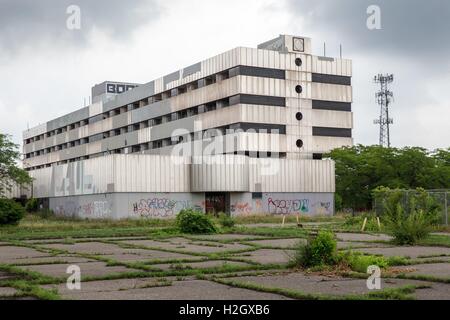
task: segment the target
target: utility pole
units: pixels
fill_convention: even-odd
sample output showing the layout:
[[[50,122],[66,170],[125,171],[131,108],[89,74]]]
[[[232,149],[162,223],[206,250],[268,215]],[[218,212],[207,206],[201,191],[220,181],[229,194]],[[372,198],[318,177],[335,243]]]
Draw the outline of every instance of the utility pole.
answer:
[[[376,100],[380,108],[380,115],[378,119],[374,120],[374,124],[379,124],[379,145],[385,147],[390,147],[390,133],[389,128],[390,124],[393,124],[393,119],[389,117],[389,106],[392,100],[393,96],[393,92],[388,89],[388,84],[393,82],[394,78],[393,74],[387,74],[385,75],[379,74],[374,77],[374,82],[380,84],[380,90],[375,94]]]

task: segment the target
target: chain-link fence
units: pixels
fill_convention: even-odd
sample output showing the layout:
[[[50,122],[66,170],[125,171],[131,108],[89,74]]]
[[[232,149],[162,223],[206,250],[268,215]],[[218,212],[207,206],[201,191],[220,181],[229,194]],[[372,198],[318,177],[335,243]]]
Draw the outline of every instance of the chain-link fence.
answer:
[[[410,205],[410,200],[411,196],[416,196],[421,192],[417,190],[406,190],[392,189],[390,190],[386,190],[378,196],[374,197],[373,204],[373,208],[377,215],[378,216],[382,216],[385,210],[385,201],[389,193],[394,193],[400,194],[400,202],[405,209]],[[449,214],[450,194],[450,190],[425,190],[424,192],[430,196],[434,201],[434,205],[436,205],[441,213],[441,218],[440,220],[443,225],[448,225],[449,221]]]

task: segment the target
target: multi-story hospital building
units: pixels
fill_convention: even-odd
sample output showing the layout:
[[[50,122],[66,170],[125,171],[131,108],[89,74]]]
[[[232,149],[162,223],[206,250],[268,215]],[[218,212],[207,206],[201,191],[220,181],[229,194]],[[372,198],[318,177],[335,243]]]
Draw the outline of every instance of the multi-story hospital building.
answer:
[[[105,81],[92,87],[92,101],[90,105],[25,131],[23,135],[24,166],[35,180],[27,195],[37,198],[57,214],[92,218],[171,217],[184,208],[194,208],[205,211],[228,212],[234,215],[261,213],[286,214],[332,214],[334,210],[335,175],[333,160],[323,158],[323,154],[334,148],[352,144],[352,66],[350,60],[312,55],[310,38],[282,35],[255,48],[239,47],[144,84]]]

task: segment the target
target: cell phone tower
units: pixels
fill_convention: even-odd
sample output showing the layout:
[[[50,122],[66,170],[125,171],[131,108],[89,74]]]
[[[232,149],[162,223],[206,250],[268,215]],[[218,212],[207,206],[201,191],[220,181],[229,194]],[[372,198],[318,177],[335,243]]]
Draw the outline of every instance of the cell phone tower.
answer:
[[[393,92],[388,89],[388,84],[393,82],[394,78],[393,74],[379,74],[374,77],[374,82],[380,84],[380,90],[375,94],[376,100],[380,108],[380,115],[378,119],[374,120],[374,124],[379,124],[379,145],[385,147],[390,147],[390,132],[389,128],[390,124],[393,124],[393,119],[389,117],[389,106],[393,98]]]

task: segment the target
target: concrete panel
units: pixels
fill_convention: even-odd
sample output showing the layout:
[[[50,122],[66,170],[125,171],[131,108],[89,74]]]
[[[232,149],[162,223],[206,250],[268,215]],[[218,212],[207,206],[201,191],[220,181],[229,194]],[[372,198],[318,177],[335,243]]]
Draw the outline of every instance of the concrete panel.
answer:
[[[89,118],[89,107],[85,107],[81,109],[80,109],[68,114],[63,116],[47,122],[47,131],[51,131],[58,128],[66,126],[75,122],[77,122]]]
[[[49,208],[60,216],[94,219],[115,219],[138,218],[173,218],[183,209],[191,208],[204,212],[204,193],[112,193],[105,194],[49,198]]]
[[[334,213],[334,193],[263,193],[261,201],[261,205],[262,211],[272,214],[283,214],[330,215]]]

